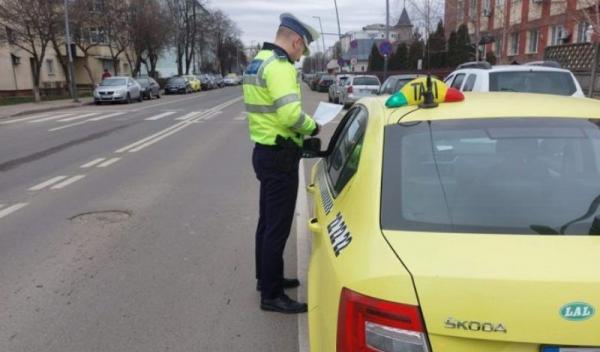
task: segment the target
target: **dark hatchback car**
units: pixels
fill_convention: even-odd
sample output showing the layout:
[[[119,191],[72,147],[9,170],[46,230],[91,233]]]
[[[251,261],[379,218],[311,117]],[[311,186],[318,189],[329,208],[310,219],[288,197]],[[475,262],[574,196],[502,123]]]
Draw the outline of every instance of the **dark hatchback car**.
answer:
[[[323,75],[319,80],[316,89],[319,92],[328,92],[329,88],[335,81],[335,77],[331,75]]]
[[[181,77],[173,77],[168,79],[165,85],[165,94],[188,93],[192,91],[190,84],[185,78]]]
[[[152,99],[152,97],[160,98],[160,86],[153,78],[149,77],[141,77],[136,79],[142,88],[142,95],[144,99]]]

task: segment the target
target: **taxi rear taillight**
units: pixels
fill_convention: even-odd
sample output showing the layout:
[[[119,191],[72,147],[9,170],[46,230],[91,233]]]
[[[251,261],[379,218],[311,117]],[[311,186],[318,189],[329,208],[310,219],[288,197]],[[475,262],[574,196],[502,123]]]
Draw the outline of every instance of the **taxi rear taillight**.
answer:
[[[428,343],[418,306],[409,305],[381,300],[359,294],[343,287],[341,295],[338,318],[337,345],[337,352],[429,352]]]

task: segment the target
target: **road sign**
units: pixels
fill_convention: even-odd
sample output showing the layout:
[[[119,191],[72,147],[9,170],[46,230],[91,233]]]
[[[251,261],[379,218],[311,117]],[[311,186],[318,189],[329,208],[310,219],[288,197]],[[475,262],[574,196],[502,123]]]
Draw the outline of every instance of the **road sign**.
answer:
[[[379,44],[379,51],[381,55],[386,56],[386,55],[389,56],[392,54],[393,49],[392,45],[389,41],[385,40]]]
[[[353,66],[357,65],[358,61],[357,57],[352,57],[351,59],[351,63]]]

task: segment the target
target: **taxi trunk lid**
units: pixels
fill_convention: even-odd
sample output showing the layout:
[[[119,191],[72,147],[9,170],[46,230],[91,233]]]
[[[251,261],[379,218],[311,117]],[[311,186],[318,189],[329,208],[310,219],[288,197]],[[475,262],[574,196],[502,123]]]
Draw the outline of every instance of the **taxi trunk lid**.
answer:
[[[596,236],[535,236],[455,234],[389,231],[385,230],[384,235],[402,262],[411,273],[428,333],[435,351],[436,337],[441,338],[450,352],[452,343],[464,344],[466,339],[489,340],[500,342],[580,346],[600,346],[600,242]]]

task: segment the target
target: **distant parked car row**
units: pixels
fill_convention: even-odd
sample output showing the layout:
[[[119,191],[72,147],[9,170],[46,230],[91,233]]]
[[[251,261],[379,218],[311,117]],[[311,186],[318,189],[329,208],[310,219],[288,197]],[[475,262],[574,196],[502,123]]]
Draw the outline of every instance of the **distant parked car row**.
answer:
[[[133,78],[125,76],[116,76],[103,79],[101,83],[97,85],[93,92],[94,100],[96,104],[115,102],[131,103],[134,101],[143,101],[144,99],[161,98],[161,88],[158,82],[150,77],[145,77]],[[229,74],[225,80],[221,74],[203,74],[199,75],[189,75],[175,76],[168,79],[164,87],[164,94],[186,94],[203,90],[209,90],[223,87],[227,85],[234,85],[241,84],[241,78],[234,74]],[[235,84],[227,84],[227,79],[228,79]]]

